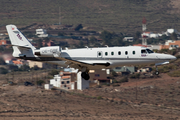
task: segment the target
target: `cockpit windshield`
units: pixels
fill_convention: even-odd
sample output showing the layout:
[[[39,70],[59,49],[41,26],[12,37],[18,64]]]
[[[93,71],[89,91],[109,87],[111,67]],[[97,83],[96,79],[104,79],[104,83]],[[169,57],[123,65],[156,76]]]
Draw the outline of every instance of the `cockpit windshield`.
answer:
[[[152,50],[148,49],[145,50],[150,54],[150,53],[154,53]]]

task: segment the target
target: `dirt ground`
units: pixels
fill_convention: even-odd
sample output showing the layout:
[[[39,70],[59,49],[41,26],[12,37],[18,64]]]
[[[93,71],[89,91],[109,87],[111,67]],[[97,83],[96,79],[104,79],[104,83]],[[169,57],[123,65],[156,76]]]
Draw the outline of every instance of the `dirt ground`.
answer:
[[[45,90],[42,88],[35,86],[14,85],[12,86],[4,84],[1,84],[0,89],[0,120],[86,120],[127,120],[180,120],[180,78],[172,78],[165,74],[161,74],[159,78],[143,79],[131,79],[126,83],[119,84],[120,86],[113,87],[113,86],[102,85],[100,88],[96,87],[81,91],[62,92],[58,90]]]

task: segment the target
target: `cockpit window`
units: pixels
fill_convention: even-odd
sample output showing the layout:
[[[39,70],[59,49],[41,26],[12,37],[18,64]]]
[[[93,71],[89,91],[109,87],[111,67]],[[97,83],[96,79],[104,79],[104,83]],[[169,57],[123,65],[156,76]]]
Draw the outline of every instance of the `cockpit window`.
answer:
[[[146,49],[149,54],[151,53],[155,53],[149,49]]]
[[[140,53],[146,53],[148,52],[144,49],[140,51],[142,52]]]

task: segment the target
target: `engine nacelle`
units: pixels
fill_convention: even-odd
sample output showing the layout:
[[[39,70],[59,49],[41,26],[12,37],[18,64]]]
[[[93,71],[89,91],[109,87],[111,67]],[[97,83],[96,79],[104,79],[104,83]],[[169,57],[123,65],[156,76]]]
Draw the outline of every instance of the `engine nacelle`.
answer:
[[[44,56],[53,57],[54,55],[55,54],[60,55],[61,51],[61,47],[59,46],[53,46],[49,47],[43,47],[37,50],[35,50],[34,54],[38,56]]]

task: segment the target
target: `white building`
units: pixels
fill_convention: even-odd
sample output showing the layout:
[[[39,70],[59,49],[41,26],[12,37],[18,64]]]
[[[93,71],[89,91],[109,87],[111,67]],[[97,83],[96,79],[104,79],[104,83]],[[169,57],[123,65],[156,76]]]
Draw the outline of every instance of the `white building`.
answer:
[[[179,34],[179,32],[175,29],[167,29],[167,32],[171,34],[174,33]]]
[[[125,37],[124,36],[123,41],[133,42],[134,40],[134,38],[132,37]]]
[[[76,73],[72,72],[71,73],[69,72],[60,72],[60,74],[56,75],[54,75],[54,79],[52,79],[50,80],[50,84],[54,86],[55,87],[63,89],[73,90],[76,89],[81,90],[89,88],[89,82],[88,80],[84,80],[81,76],[81,72],[77,73],[77,70]]]
[[[81,76],[81,72],[78,72],[77,75],[77,89],[79,90],[88,89],[89,87],[89,80],[84,80]]]
[[[47,31],[44,29],[36,29],[36,35],[39,37],[48,37]]]

